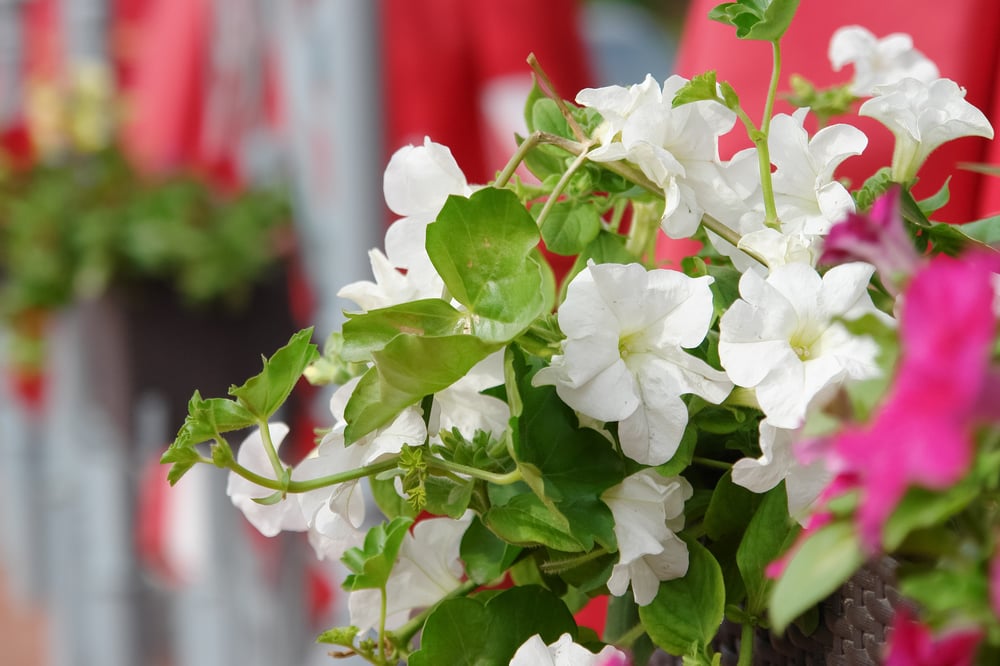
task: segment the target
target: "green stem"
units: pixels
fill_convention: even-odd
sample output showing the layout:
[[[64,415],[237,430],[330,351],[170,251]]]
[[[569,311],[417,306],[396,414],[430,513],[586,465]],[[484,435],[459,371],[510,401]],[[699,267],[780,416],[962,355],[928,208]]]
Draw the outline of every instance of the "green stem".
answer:
[[[626,179],[660,198],[665,197],[663,189],[646,177],[642,172],[623,162],[600,162],[601,167]],[[701,222],[706,228],[736,247],[739,246],[740,236],[736,231],[708,215],[704,215]],[[539,142],[554,145],[575,155],[585,151],[590,146],[548,133],[540,133]],[[767,262],[759,254],[747,249],[740,249],[748,256],[767,268]],[[753,128],[752,122],[744,113],[740,116]],[[770,173],[768,160],[768,179]],[[765,159],[769,160],[766,153],[765,147]]]
[[[583,164],[587,159],[587,155],[586,151],[590,144],[585,144],[582,152],[580,152],[561,177],[548,197],[543,207],[536,220],[537,224],[540,228],[553,207],[568,184],[573,175]]]
[[[557,93],[550,79],[538,62],[534,53],[530,53],[527,59],[528,64],[539,78],[543,84],[543,90],[549,98],[553,100],[566,120],[576,138],[580,141],[584,141],[587,137],[566,105],[564,100]]]
[[[521,480],[522,476],[520,470],[516,469],[508,473],[503,474],[490,472],[476,468],[445,460],[436,458],[430,458],[426,460],[428,468],[448,471],[469,476],[489,482],[498,485],[510,485]]]
[[[523,140],[504,168],[498,175],[494,182],[494,186],[498,188],[502,188],[506,186],[513,174],[529,152],[542,142],[542,133],[538,132],[534,132]]]
[[[741,636],[740,649],[737,666],[751,666],[752,662],[754,631],[754,626],[750,623],[743,623],[741,631]]]
[[[603,556],[608,552],[604,547],[598,547],[591,551],[582,555],[559,560],[552,560],[544,562],[540,565],[541,570],[546,573],[557,573],[571,569]]]
[[[725,470],[728,470],[732,468],[732,464],[703,457],[694,456],[692,459],[692,463],[701,465],[702,466]]]
[[[386,664],[386,653],[385,649],[387,640],[385,626],[387,611],[387,593],[386,586],[382,585],[380,589],[380,607],[379,642],[379,655],[382,664]]]
[[[260,430],[265,450],[271,463],[277,478],[282,479],[287,478],[288,474],[278,455],[272,439],[267,421],[260,421]]]
[[[398,454],[389,459],[363,467],[319,478],[302,481],[290,481],[285,488],[279,481],[255,473],[238,464],[234,460],[229,463],[228,469],[240,476],[252,482],[265,488],[292,493],[301,493],[377,474],[395,468],[399,459]]]
[[[781,55],[780,42],[776,39],[772,44],[773,63],[772,74],[768,89],[763,118],[760,127],[760,131],[753,135],[753,139],[758,151],[758,155],[763,197],[765,208],[765,225],[774,228],[780,228],[780,224],[776,210],[771,172],[771,164],[768,145],[769,131],[780,76],[781,62]]]
[[[627,199],[617,199],[613,205],[611,217],[608,226],[609,231],[617,233],[629,202]]]

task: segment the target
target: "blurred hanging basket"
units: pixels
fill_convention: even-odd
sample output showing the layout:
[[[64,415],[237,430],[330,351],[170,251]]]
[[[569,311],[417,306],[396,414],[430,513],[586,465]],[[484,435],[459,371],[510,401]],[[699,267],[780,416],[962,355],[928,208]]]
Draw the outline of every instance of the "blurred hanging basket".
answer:
[[[898,563],[890,558],[882,558],[865,565],[835,593],[821,603],[813,617],[815,628],[807,633],[800,624],[793,624],[780,636],[763,629],[757,629],[754,635],[753,666],[876,666],[881,663],[896,610],[903,607],[912,608],[913,604],[902,596],[895,586]],[[736,666],[740,652],[741,626],[727,620],[722,625],[713,647],[720,653],[722,666]],[[651,663],[660,666],[681,666],[683,659],[660,652]]]

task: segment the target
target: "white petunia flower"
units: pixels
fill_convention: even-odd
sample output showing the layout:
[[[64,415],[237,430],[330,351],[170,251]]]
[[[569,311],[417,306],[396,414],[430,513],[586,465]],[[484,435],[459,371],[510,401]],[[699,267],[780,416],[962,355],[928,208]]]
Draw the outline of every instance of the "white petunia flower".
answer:
[[[248,521],[264,536],[272,537],[283,531],[301,531],[306,529],[306,523],[297,501],[285,498],[275,504],[265,505],[253,500],[271,496],[276,492],[245,479],[234,472],[229,472],[226,492],[235,506],[241,510]],[[261,430],[258,428],[244,440],[239,448],[236,459],[237,463],[248,470],[261,476],[274,479],[275,475],[274,468],[266,451]],[[289,431],[288,425],[280,422],[269,423],[269,430],[276,453]]]
[[[699,101],[673,108],[672,101],[677,91],[688,82],[682,77],[673,75],[664,82],[662,92],[656,89],[650,76],[638,87],[623,89],[613,87],[594,91],[577,100],[586,105],[592,105],[605,115],[606,125],[599,128],[600,147],[587,155],[592,161],[605,162],[626,159],[636,164],[647,177],[664,190],[665,206],[661,224],[668,235],[677,238],[688,237],[695,232],[705,210],[704,200],[710,197],[718,179],[718,137],[733,128],[736,116],[732,111],[713,101]]]
[[[430,137],[425,137],[423,146],[408,145],[397,150],[390,159],[383,176],[383,191],[386,203],[393,212],[401,216],[430,222],[435,218],[449,195],[469,196],[472,192],[464,175],[448,147],[431,141]]]
[[[628,663],[627,655],[611,645],[606,646],[597,654],[592,653],[584,647],[574,643],[570,634],[564,633],[555,643],[546,646],[539,634],[535,634],[520,646],[509,663],[509,666],[624,666]]]
[[[860,380],[878,376],[879,370],[875,360],[879,348],[871,339],[852,336],[837,318],[854,319],[869,312],[885,318],[874,306],[866,290],[874,267],[861,263],[850,263],[835,267],[822,276],[805,264],[789,264],[775,268],[766,279],[753,272],[745,272],[740,282],[741,299],[733,303],[720,322],[719,354],[723,366],[735,384],[756,390],[757,400],[772,426],[797,429],[803,423],[813,399],[821,399],[846,379]]]
[[[794,430],[773,427],[765,418],[760,425],[759,443],[762,454],[760,458],[743,458],[735,463],[732,470],[732,482],[756,493],[765,493],[785,480],[789,514],[801,522],[805,520],[809,508],[833,477],[832,473],[827,470],[822,460],[816,460],[805,466],[797,460],[793,452]]]
[[[878,39],[868,29],[853,25],[839,28],[833,35],[829,47],[828,56],[834,71],[840,71],[846,64],[853,64],[855,73],[849,89],[853,95],[861,97],[872,95],[875,87],[892,83],[907,77],[918,79],[927,83],[939,77],[938,67],[922,53],[914,48],[911,36],[904,33],[894,33]]]
[[[589,153],[590,159],[598,161],[612,161],[626,158],[626,151],[621,142],[616,140],[630,115],[641,106],[652,103],[659,104],[662,95],[659,83],[648,73],[643,82],[626,87],[615,85],[598,88],[587,88],[580,91],[574,100],[579,104],[597,110],[604,120],[594,131],[593,138],[600,142],[600,146]]]
[[[426,298],[440,298],[444,291],[444,284],[426,253],[425,242],[426,226],[438,216],[449,195],[469,196],[472,189],[448,148],[425,137],[423,146],[405,146],[394,153],[384,173],[383,188],[386,203],[393,212],[403,216],[391,225],[385,235],[385,253],[373,249],[369,254],[375,281],[359,281],[346,285],[338,292],[338,296],[353,301],[366,311]]]
[[[363,467],[400,452],[405,444],[417,446],[425,442],[427,431],[419,408],[411,407],[404,410],[389,424],[367,435],[349,446],[345,446],[344,433],[344,409],[359,380],[355,378],[338,389],[331,398],[331,411],[337,423],[323,439],[317,449],[296,468],[292,478],[309,479],[332,475]],[[365,499],[361,486],[356,479],[298,495],[301,512],[306,519],[310,542],[319,559],[339,559],[346,549],[358,545],[364,538],[360,530],[365,520]]]
[[[386,588],[386,629],[393,629],[405,623],[412,610],[431,606],[462,585],[463,568],[459,555],[461,540],[473,517],[472,512],[467,512],[461,519],[433,518],[418,523],[403,539],[397,561],[390,575]],[[351,623],[363,633],[378,626],[380,617],[381,594],[379,590],[365,589],[351,592],[348,601]]]
[[[859,115],[875,118],[891,130],[896,138],[892,163],[892,177],[895,182],[909,183],[931,152],[944,143],[960,137],[977,136],[992,139],[994,135],[992,126],[981,111],[965,100],[965,90],[949,79],[937,79],[929,83],[912,78],[905,78],[895,83],[878,86],[875,90],[875,96],[864,103],[859,110]]]
[[[711,277],[691,278],[677,271],[647,270],[640,265],[591,264],[570,282],[565,300],[559,310],[559,324],[566,336],[561,355],[554,356],[550,366],[539,371],[533,379],[534,385],[555,385],[559,397],[576,411],[605,422],[618,421],[620,441],[625,454],[641,464],[660,465],[674,455],[688,420],[687,409],[680,396],[692,392],[715,404],[724,400],[733,386],[723,373],[682,350],[698,346],[706,336],[713,312]]]
[[[442,430],[451,432],[455,427],[467,439],[471,440],[477,430],[489,433],[497,439],[507,430],[510,415],[509,406],[503,400],[481,393],[483,390],[504,384],[503,355],[502,349],[475,365],[467,374],[447,388],[435,394],[428,423],[428,429],[434,440]]]
[[[772,179],[777,211],[783,234],[821,235],[827,233],[832,225],[854,210],[853,200],[845,187],[834,179],[834,171],[847,158],[861,153],[867,145],[867,137],[857,128],[843,124],[827,126],[810,138],[803,124],[809,109],[801,108],[792,115],[778,114],[772,120],[768,142],[771,160],[776,169]]]
[[[607,584],[609,592],[616,596],[622,596],[631,584],[634,600],[638,605],[643,606],[650,604],[656,596],[661,582],[682,577],[687,573],[689,558],[687,545],[672,533],[661,544],[662,548],[661,552],[644,555],[630,562],[615,565]]]
[[[616,539],[618,543],[619,559],[608,582],[608,590],[616,596],[622,596],[631,584],[636,602],[641,605],[649,604],[655,596],[661,581],[681,577],[686,573],[688,565],[688,553],[686,544],[675,536],[675,532],[683,528],[683,505],[693,492],[689,483],[681,477],[665,478],[653,470],[645,470],[627,478],[621,483],[603,493],[601,499],[611,510],[614,518]]]

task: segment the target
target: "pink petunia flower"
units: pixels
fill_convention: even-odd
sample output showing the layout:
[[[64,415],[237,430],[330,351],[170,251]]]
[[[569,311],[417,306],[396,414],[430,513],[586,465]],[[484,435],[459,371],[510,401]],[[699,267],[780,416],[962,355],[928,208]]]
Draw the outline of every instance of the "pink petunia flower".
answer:
[[[989,361],[997,326],[994,310],[993,272],[1000,270],[1000,262],[995,255],[971,254],[960,259],[937,255],[914,277],[905,294],[900,328],[901,359],[892,388],[869,425],[849,427],[831,439],[831,466],[841,477],[853,480],[862,493],[858,517],[863,541],[872,552],[880,547],[882,526],[911,484],[939,490],[951,486],[965,475],[972,461],[974,426],[996,417],[996,407],[986,394],[996,381],[996,369],[991,369]]]
[[[889,644],[885,666],[972,666],[978,645],[983,636],[979,630],[966,629],[953,631],[935,638],[927,627],[914,619],[908,609],[897,609],[893,623],[893,631]]]
[[[894,187],[877,199],[868,213],[849,213],[843,221],[833,226],[824,240],[820,263],[837,264],[855,261],[863,261],[874,265],[885,287],[894,295],[902,288],[909,276],[916,272],[921,265],[922,259],[914,247],[906,232],[900,212],[900,191],[898,187]]]

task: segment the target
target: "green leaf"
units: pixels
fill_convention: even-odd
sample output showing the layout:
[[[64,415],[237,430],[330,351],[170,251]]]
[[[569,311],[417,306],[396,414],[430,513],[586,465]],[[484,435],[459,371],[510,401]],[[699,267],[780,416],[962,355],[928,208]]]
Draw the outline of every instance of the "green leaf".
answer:
[[[521,416],[512,420],[514,456],[525,480],[541,501],[551,509],[567,518],[569,528],[585,550],[591,549],[595,541],[613,549],[616,544],[610,510],[600,499],[601,492],[623,481],[625,471],[623,460],[605,437],[591,428],[580,428],[575,412],[560,400],[554,388],[550,386],[534,387],[531,383],[532,374],[523,362],[514,357],[514,370],[519,382],[518,390],[523,406]],[[557,550],[576,550],[554,546]]]
[[[717,84],[715,70],[710,71],[694,76],[676,92],[672,102],[673,108],[692,102],[709,100],[716,101],[720,100]]]
[[[491,598],[483,605],[478,599],[466,598],[448,599],[437,606],[427,618],[421,636],[421,648],[410,656],[410,666],[437,666],[444,665],[507,666],[520,645],[537,633],[546,644],[555,642],[564,633],[568,633],[576,640],[578,630],[571,614],[562,601],[552,593],[540,587],[529,586],[509,589]]]
[[[797,617],[838,589],[864,562],[864,556],[856,533],[852,525],[846,522],[835,522],[820,529],[811,535],[794,550],[783,574],[774,585],[769,605],[772,628],[780,634]]]
[[[901,580],[899,586],[900,592],[921,606],[923,616],[936,618],[943,622],[959,625],[964,620],[978,623],[982,626],[991,624],[996,621],[988,605],[989,591],[988,581],[979,568],[960,565],[957,569],[938,568],[928,571],[910,574]]]
[[[980,488],[967,479],[944,491],[932,491],[916,487],[910,488],[887,520],[883,532],[884,547],[889,552],[895,551],[912,531],[932,527],[943,523],[966,507],[979,496]]]
[[[531,255],[541,239],[534,220],[513,192],[487,187],[476,192],[468,199],[452,195],[448,198],[436,221],[427,226],[426,250],[452,296],[469,309],[472,333],[488,341],[505,343],[515,338],[545,311],[547,296],[542,268]]]
[[[483,585],[500,578],[513,563],[522,550],[521,548],[507,543],[486,528],[480,519],[476,517],[465,532],[461,541],[460,556],[464,564],[467,575],[478,584]]]
[[[330,644],[348,647],[353,647],[355,639],[359,631],[358,627],[352,626],[346,627],[335,627],[325,631],[316,638],[316,643],[321,643]]]
[[[424,481],[424,488],[426,493],[424,509],[432,514],[447,516],[453,519],[457,519],[461,517],[469,506],[474,487],[474,481],[465,479],[456,480],[440,476],[428,476]]]
[[[346,590],[353,591],[364,589],[380,589],[384,588],[395,562],[403,540],[413,522],[411,518],[399,517],[387,523],[382,523],[371,528],[366,535],[363,548],[352,548],[347,550],[341,559],[352,572],[345,579],[343,585]]]
[[[948,202],[950,198],[950,194],[949,185],[951,177],[949,176],[939,190],[933,195],[927,198],[917,202],[917,204],[923,214],[929,217],[935,212],[945,206]]]
[[[576,255],[583,251],[586,246],[596,238],[601,229],[600,215],[593,205],[567,201],[554,204],[541,224],[541,234],[547,248],[553,253],[563,255]]]
[[[348,315],[349,319],[343,326],[343,346],[340,357],[345,361],[352,362],[370,361],[373,353],[382,349],[397,335],[404,334],[419,336],[438,337],[458,334],[462,332],[465,315],[441,299],[424,299],[372,311],[358,315]]]
[[[788,514],[785,485],[781,483],[766,494],[748,526],[736,554],[736,559],[747,593],[747,604],[746,611],[753,616],[759,616],[765,611],[769,594],[773,581],[764,574],[768,565],[779,557],[794,536],[797,530]]]
[[[883,167],[867,179],[859,190],[851,194],[854,198],[857,208],[862,211],[870,210],[875,200],[896,184],[892,180],[891,167]]]
[[[201,460],[201,456],[195,448],[191,447],[184,447],[171,445],[164,453],[160,460],[161,464],[172,464],[167,477],[168,481],[171,486],[175,485],[180,478],[190,469]]]
[[[183,440],[193,445],[213,439],[223,433],[242,429],[258,424],[255,416],[245,407],[236,401],[220,398],[202,399],[200,393],[196,390],[188,404],[188,415],[178,434],[178,440]]]
[[[575,138],[567,121],[554,100],[547,97],[540,97],[534,101],[531,110],[531,121],[528,126],[533,131],[538,131],[556,135],[567,138]]]
[[[238,402],[221,398],[203,399],[198,391],[195,391],[188,403],[188,414],[174,441],[160,459],[161,464],[173,464],[168,474],[168,481],[172,486],[195,464],[201,460],[201,454],[194,448],[197,444],[218,438],[223,433],[242,429],[255,425],[257,421],[253,414]]]
[[[417,512],[406,498],[401,497],[396,491],[393,478],[370,478],[370,485],[375,503],[385,516],[390,519],[401,517],[415,518]]]
[[[751,40],[776,41],[782,37],[790,25],[799,4],[799,0],[738,0],[735,2],[723,3],[712,9],[709,14],[709,18],[735,27],[738,38]]]
[[[716,634],[723,619],[725,600],[723,577],[719,564],[704,546],[693,540],[686,540],[689,553],[689,565],[687,573],[684,577],[661,583],[657,595],[650,604],[639,608],[639,615],[643,625],[654,642],[670,654],[695,657],[704,655]]]
[[[509,543],[520,546],[536,546],[540,544],[565,552],[577,552],[588,550],[581,541],[571,533],[566,517],[554,512],[543,503],[541,499],[521,484],[514,484],[524,489],[520,493],[499,504],[494,498],[495,485],[490,487],[490,495],[494,505],[483,515],[483,521],[498,536]]]
[[[694,452],[697,444],[698,434],[696,429],[690,427],[685,429],[677,450],[674,455],[668,462],[661,465],[656,468],[660,474],[667,477],[678,475],[691,464]]]
[[[733,483],[731,476],[731,471],[727,471],[720,479],[715,488],[704,521],[706,533],[714,540],[719,540],[730,534],[743,532],[750,521],[761,501],[761,496]]]
[[[240,387],[232,386],[228,392],[261,421],[267,421],[283,404],[308,365],[319,357],[317,347],[310,342],[313,330],[309,328],[294,334],[287,345],[281,348],[269,359],[264,359],[264,367],[261,373],[249,379]]]
[[[962,232],[969,237],[975,240],[988,245],[995,245],[1000,244],[1000,215],[998,215],[964,224],[959,227]]]
[[[345,418],[348,423],[345,433],[345,441],[349,444],[390,422],[404,409],[421,401],[424,396],[439,392],[465,376],[474,365],[498,349],[499,345],[489,344],[474,336],[460,335],[431,338],[400,334],[394,338],[381,350],[373,353],[374,366],[363,375],[345,408]]]

